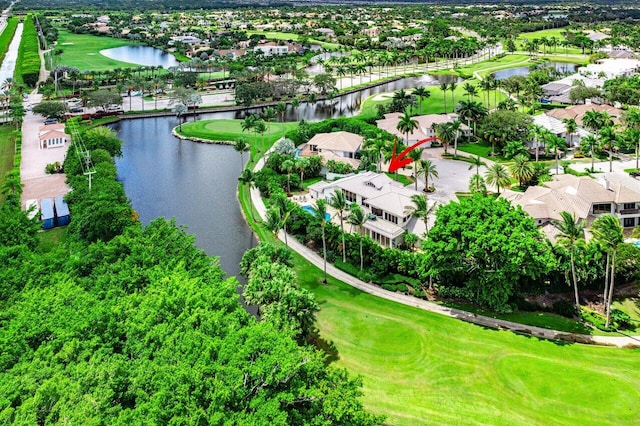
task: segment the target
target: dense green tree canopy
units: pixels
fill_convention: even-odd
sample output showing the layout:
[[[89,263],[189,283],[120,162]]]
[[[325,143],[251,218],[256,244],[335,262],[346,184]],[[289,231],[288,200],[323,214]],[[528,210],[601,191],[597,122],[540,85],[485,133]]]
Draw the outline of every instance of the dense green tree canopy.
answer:
[[[460,287],[459,294],[479,304],[500,311],[509,310],[509,301],[524,285],[535,281],[546,274],[553,265],[550,247],[530,217],[520,208],[513,208],[508,201],[501,199],[496,200],[478,195],[442,206],[437,210],[435,226],[431,230],[425,245],[430,271],[443,287]]]

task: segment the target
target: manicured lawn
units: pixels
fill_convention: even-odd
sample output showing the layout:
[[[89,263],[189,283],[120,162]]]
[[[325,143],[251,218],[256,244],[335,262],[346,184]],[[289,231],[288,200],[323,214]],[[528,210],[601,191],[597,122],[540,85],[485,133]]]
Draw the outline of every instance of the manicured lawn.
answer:
[[[296,257],[297,274],[303,286],[312,290],[321,307],[318,317],[318,324],[322,337],[335,345],[339,365],[363,377],[365,406],[373,412],[388,415],[388,424],[401,425],[434,424],[549,424],[573,425],[578,424],[632,424],[640,413],[639,398],[640,373],[638,369],[638,351],[576,345],[566,345],[484,328],[373,297],[331,279],[328,286],[321,284],[321,271]]]
[[[265,133],[264,137],[259,134],[255,137],[254,133],[243,132],[241,126],[242,120],[225,119],[227,120],[201,120],[194,122],[185,123],[178,132],[184,136],[210,140],[213,141],[235,141],[242,137],[251,145],[252,159],[258,154],[265,151],[277,140],[282,137],[284,133],[296,127],[298,123],[283,123],[273,122],[269,123],[270,129]]]
[[[80,71],[87,70],[110,70],[116,68],[133,68],[140,65],[114,60],[106,57],[99,53],[101,50],[134,44],[127,40],[83,34],[72,34],[65,30],[60,29],[57,48],[62,49],[63,53],[58,56],[54,56],[56,64],[79,68]]]
[[[42,232],[37,235],[40,237],[39,250],[42,252],[47,252],[51,251],[55,247],[64,241],[66,237],[66,227],[60,227],[47,230]]]
[[[526,38],[528,40],[540,39],[544,37],[548,39],[554,37],[560,41],[565,40],[563,33],[568,29],[564,28],[553,28],[532,32],[522,33],[517,37],[516,42],[517,47],[519,48]],[[541,45],[539,47],[539,51],[548,53],[565,53],[565,52],[565,48],[560,45],[553,47],[545,47]],[[582,50],[580,48],[572,47],[567,47],[566,53],[571,54],[581,54]]]

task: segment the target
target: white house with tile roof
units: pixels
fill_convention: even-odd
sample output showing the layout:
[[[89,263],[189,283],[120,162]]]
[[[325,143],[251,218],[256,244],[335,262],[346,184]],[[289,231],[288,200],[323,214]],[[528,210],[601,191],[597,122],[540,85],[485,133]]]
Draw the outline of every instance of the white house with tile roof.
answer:
[[[423,220],[418,220],[405,213],[407,208],[415,206],[410,197],[420,193],[404,186],[385,175],[372,172],[365,172],[356,174],[331,182],[319,182],[308,187],[312,199],[331,199],[335,190],[342,190],[349,202],[354,202],[361,205],[370,218],[364,225],[364,233],[383,247],[396,247],[404,242],[404,234],[408,231],[421,237],[426,231]],[[428,220],[431,227],[435,220],[435,215]],[[430,201],[431,205],[436,202]]]

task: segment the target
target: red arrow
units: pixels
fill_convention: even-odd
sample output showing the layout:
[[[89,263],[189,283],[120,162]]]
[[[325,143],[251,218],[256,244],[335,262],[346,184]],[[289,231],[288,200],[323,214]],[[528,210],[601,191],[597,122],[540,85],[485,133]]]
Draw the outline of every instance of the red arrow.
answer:
[[[392,173],[401,168],[406,166],[412,162],[413,160],[409,158],[404,158],[409,152],[416,148],[420,145],[427,142],[433,141],[439,139],[436,137],[431,137],[419,141],[403,150],[400,154],[396,156],[397,138],[394,142],[394,145],[392,153],[392,157],[390,163],[388,171]]]

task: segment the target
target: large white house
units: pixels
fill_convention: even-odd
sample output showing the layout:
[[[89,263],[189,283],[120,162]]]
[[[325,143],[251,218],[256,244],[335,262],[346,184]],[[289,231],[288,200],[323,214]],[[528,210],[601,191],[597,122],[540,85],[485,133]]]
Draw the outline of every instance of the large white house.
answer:
[[[365,172],[356,174],[331,182],[319,182],[308,187],[312,199],[330,199],[336,190],[342,190],[349,202],[354,202],[361,205],[370,218],[364,225],[364,233],[383,247],[395,247],[403,243],[405,232],[410,232],[422,237],[426,230],[423,221],[414,218],[406,212],[407,208],[415,206],[410,197],[420,193],[404,186],[385,175],[372,172]],[[435,215],[429,219],[430,227],[435,222]]]

